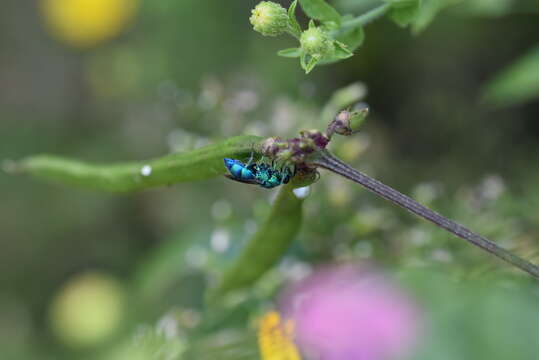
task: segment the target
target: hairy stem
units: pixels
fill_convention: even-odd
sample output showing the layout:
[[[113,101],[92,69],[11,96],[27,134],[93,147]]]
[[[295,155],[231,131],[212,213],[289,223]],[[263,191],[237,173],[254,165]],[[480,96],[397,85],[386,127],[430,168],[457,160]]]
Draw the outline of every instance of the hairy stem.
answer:
[[[355,28],[360,26],[364,26],[384,15],[390,8],[390,4],[385,3],[353,19],[342,22],[342,28]]]
[[[244,158],[257,149],[262,138],[254,136],[244,135],[231,138],[200,148],[180,153],[173,153],[156,159],[136,162],[104,164],[95,164],[73,159],[60,157],[52,155],[34,155],[17,162],[6,162],[3,169],[11,173],[25,173],[40,178],[48,179],[67,184],[71,184],[103,191],[120,192],[128,192],[141,190],[153,187],[170,185],[183,182],[208,179],[224,174],[226,170],[223,164],[223,158],[229,157],[236,158]]]
[[[445,217],[392,188],[356,170],[340,160],[325,150],[317,154],[310,162],[310,164],[329,170],[347,178],[361,185],[370,191],[400,206],[416,215],[425,219],[453,234],[490,253],[528,273],[539,280],[539,267],[523,259],[484,237]]]

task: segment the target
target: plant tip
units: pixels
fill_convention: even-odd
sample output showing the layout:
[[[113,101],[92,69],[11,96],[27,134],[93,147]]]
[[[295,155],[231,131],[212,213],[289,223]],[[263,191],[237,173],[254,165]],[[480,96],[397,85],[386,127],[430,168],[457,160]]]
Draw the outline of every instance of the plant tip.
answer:
[[[1,167],[2,171],[3,171],[8,174],[15,174],[20,172],[21,171],[21,167],[14,161],[10,159],[6,159],[2,161]]]

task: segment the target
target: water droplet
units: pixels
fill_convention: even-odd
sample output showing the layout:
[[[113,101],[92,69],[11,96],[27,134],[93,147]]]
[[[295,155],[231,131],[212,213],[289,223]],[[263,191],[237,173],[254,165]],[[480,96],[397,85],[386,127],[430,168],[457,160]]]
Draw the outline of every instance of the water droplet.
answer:
[[[304,186],[306,187],[302,187],[294,189],[293,188],[293,192],[296,197],[300,199],[305,199],[310,193],[310,186]]]
[[[152,171],[152,167],[149,165],[144,165],[141,169],[140,173],[141,173],[142,176],[147,176],[151,175]]]
[[[217,229],[212,233],[210,242],[213,250],[220,253],[224,252],[229,248],[230,242],[230,236],[227,230],[223,229]]]

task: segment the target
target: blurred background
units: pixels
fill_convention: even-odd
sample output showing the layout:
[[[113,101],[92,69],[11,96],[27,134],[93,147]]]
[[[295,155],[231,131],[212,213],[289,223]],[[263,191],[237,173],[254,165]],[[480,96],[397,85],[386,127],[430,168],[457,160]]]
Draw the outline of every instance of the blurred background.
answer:
[[[264,38],[252,30],[247,18],[256,1],[2,0],[0,20],[0,159],[18,159],[36,153],[50,153],[101,163],[144,159],[202,146],[215,140],[243,133],[265,136],[294,136],[296,129],[320,127],[331,119],[319,119],[323,106],[337,89],[359,82],[367,88],[371,115],[359,136],[336,139],[331,147],[345,161],[537,263],[539,257],[539,6],[535,1],[469,0],[444,9],[424,32],[415,36],[385,18],[367,26],[365,43],[351,59],[304,74],[297,61],[276,56],[277,50],[296,45],[290,37]],[[534,335],[539,331],[539,289],[535,282],[467,244],[335,176],[324,173],[306,201],[303,229],[284,260],[251,290],[233,301],[224,313],[230,316],[200,330],[204,290],[213,276],[232,261],[269,210],[271,192],[219,178],[126,195],[114,195],[42,182],[23,176],[9,176],[0,174],[0,358],[5,359],[181,359],[204,359],[204,355],[179,356],[194,342],[204,349],[223,345],[219,333],[236,329],[241,346],[256,348],[252,320],[274,301],[281,285],[326,262],[367,260],[376,263],[419,302],[431,330],[420,342],[414,359],[536,359],[539,348]],[[376,1],[338,0],[331,3],[343,13],[359,14]],[[148,346],[153,357],[142,355]],[[215,353],[207,359],[226,358]],[[196,338],[187,336],[196,328]]]

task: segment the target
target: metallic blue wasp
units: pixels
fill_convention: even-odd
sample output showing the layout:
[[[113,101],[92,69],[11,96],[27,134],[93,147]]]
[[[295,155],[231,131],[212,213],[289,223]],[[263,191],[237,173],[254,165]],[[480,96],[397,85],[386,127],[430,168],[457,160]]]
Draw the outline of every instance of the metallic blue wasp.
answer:
[[[247,164],[246,164],[239,160],[227,158],[224,158],[224,164],[230,174],[224,175],[233,180],[245,183],[255,184],[265,188],[272,188],[283,184],[287,184],[291,178],[295,175],[295,171],[291,171],[289,167],[277,168],[273,163],[270,165],[264,162],[258,162],[252,163],[252,157]]]

